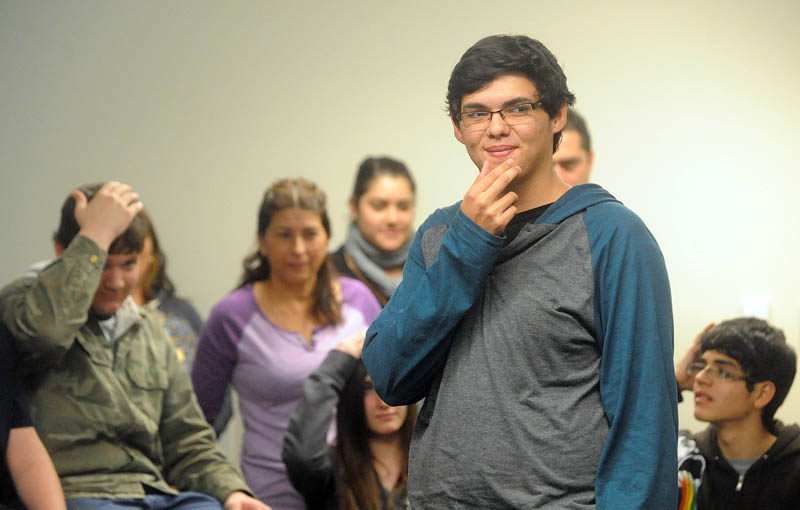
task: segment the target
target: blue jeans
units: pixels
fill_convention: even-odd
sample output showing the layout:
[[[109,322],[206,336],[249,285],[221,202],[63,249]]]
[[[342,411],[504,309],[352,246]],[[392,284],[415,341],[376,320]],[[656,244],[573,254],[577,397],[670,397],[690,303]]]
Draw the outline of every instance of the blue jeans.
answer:
[[[148,494],[141,498],[102,499],[98,498],[75,498],[67,499],[67,510],[222,510],[222,505],[215,499],[207,495],[193,492],[182,492],[177,495],[161,494]]]

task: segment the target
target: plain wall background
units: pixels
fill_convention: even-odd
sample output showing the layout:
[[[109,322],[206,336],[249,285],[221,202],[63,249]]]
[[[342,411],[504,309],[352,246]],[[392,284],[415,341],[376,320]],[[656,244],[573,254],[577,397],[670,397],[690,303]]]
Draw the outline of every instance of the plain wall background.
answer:
[[[279,177],[309,177],[327,190],[334,229],[331,249],[342,241],[348,220],[346,204],[355,168],[364,155],[390,154],[407,162],[418,180],[417,225],[435,208],[459,200],[477,173],[444,114],[444,96],[450,71],[463,52],[480,37],[496,33],[523,33],[543,41],[559,59],[591,129],[597,154],[594,178],[641,216],[659,241],[671,278],[678,356],[706,323],[742,314],[741,298],[765,294],[771,302],[769,316],[797,349],[800,330],[800,275],[797,270],[799,220],[797,151],[800,114],[800,68],[796,64],[800,38],[800,5],[795,1],[621,2],[461,1],[421,2],[136,1],[0,1],[0,203],[1,283],[20,275],[31,262],[52,256],[51,237],[63,199],[77,184],[114,179],[133,184],[151,212],[180,294],[192,299],[203,314],[235,285],[243,255],[254,247],[256,210],[265,187]],[[800,421],[797,387],[777,415],[788,421]],[[681,426],[698,430],[689,401],[680,407]]]

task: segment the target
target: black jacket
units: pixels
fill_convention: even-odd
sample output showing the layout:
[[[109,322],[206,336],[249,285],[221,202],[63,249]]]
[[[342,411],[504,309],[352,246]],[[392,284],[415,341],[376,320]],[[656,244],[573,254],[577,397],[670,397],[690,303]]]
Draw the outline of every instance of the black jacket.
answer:
[[[698,510],[736,510],[740,509],[755,510],[800,510],[800,428],[797,424],[785,426],[778,422],[776,426],[778,434],[778,438],[771,448],[749,468],[743,477],[726,461],[719,448],[715,430],[711,427],[693,437],[706,462],[701,485],[697,496]]]

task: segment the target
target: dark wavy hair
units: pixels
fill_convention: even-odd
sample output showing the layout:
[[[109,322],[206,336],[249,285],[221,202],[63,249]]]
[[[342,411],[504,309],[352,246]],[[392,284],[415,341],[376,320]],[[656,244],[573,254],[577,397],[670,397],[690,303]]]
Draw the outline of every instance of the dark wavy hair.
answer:
[[[457,124],[461,119],[461,104],[464,96],[479,91],[500,75],[508,73],[520,73],[532,81],[535,85],[544,109],[552,119],[564,104],[573,105],[576,97],[567,87],[565,75],[556,58],[541,42],[523,35],[493,35],[480,40],[467,50],[453,69],[448,85],[446,101],[450,116]],[[561,132],[554,134],[553,149],[555,153],[561,137]]]
[[[108,250],[108,254],[132,254],[141,252],[146,234],[146,228],[140,211],[133,219],[126,230],[112,242]],[[62,206],[59,226],[53,236],[53,241],[57,243],[63,248],[67,248],[81,229],[75,217],[76,199],[70,194],[65,200]],[[95,183],[81,186],[77,188],[85,195],[88,201],[92,200],[104,183]]]
[[[786,397],[792,385],[796,371],[796,353],[787,343],[783,331],[758,318],[746,317],[733,319],[722,322],[706,333],[701,340],[701,353],[711,350],[717,351],[737,361],[748,378],[745,382],[749,391],[753,391],[755,382],[772,381],[776,389],[775,394],[769,403],[762,409],[762,422],[765,428],[775,434],[774,419],[775,413]]]
[[[298,208],[314,212],[320,215],[322,225],[329,238],[331,234],[330,220],[327,213],[325,193],[314,183],[304,179],[283,179],[276,182],[267,189],[259,209],[257,235],[261,236],[265,233],[274,215],[285,209]],[[337,324],[342,321],[340,308],[333,286],[333,269],[327,256],[317,273],[313,294],[312,315],[322,324],[330,325]],[[246,256],[243,262],[243,273],[240,279],[239,288],[252,283],[269,279],[270,275],[270,266],[268,260],[257,247],[254,252]]]
[[[369,446],[370,431],[368,427],[364,403],[367,372],[360,361],[343,388],[337,408],[336,418],[337,424],[337,440],[335,448],[341,475],[338,490],[340,510],[377,509],[381,507],[379,481],[374,472],[372,455]],[[407,405],[407,414],[399,433],[404,454],[402,470],[396,486],[389,497],[388,509],[393,508],[395,500],[407,493],[408,471],[408,451],[417,415],[416,405]]]

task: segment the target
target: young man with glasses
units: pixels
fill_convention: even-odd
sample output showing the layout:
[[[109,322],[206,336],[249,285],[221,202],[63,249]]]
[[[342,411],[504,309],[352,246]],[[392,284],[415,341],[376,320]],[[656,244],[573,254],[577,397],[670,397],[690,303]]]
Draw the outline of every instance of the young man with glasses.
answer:
[[[681,491],[681,508],[696,508],[700,510],[775,509],[800,508],[800,428],[796,425],[785,426],[773,417],[790,390],[796,371],[796,355],[786,342],[783,332],[756,318],[738,318],[707,327],[701,332],[675,369],[679,389],[694,391],[695,417],[711,425],[699,434],[682,433],[679,444],[679,463]]]
[[[465,53],[451,74],[447,98],[454,134],[480,172],[461,202],[434,212],[417,232],[398,290],[368,331],[362,358],[382,399],[392,405],[408,404],[425,397],[412,442],[409,471],[409,494],[413,508],[465,508],[675,509],[677,401],[673,367],[671,300],[664,262],[658,246],[640,219],[599,186],[591,184],[570,189],[554,172],[553,158],[573,96],[554,56],[539,42],[524,36],[491,36],[478,42]]]

